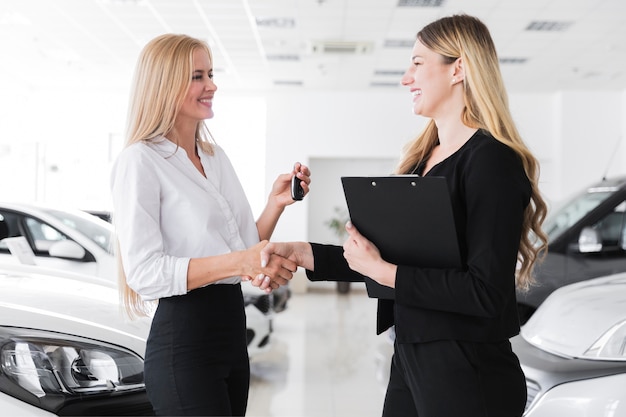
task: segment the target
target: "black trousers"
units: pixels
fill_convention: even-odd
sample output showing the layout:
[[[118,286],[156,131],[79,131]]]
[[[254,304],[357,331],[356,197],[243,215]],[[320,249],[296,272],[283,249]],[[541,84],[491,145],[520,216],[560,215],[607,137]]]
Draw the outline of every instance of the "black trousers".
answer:
[[[526,389],[525,378],[516,355],[512,352],[509,340],[498,343],[476,343],[445,340],[427,343],[405,344],[396,342],[391,367],[391,373],[384,404],[383,417],[518,417],[523,414],[526,400]]]
[[[240,285],[217,284],[194,290],[185,295],[160,299],[147,342],[145,364],[145,378],[147,393],[156,415],[180,416],[184,415],[205,416],[244,416],[246,411],[250,378],[250,372],[246,338],[246,321],[242,294]]]

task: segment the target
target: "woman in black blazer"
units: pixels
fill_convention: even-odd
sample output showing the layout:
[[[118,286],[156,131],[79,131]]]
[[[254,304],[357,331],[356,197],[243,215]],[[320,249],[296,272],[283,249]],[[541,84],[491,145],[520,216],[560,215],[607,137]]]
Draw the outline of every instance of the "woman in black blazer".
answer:
[[[429,268],[418,265],[395,265],[382,258],[377,248],[348,223],[349,236],[343,247],[302,242],[270,243],[261,254],[265,260],[273,253],[289,258],[305,268],[310,280],[362,281],[365,275],[395,290],[395,300],[379,300],[378,333],[395,324],[396,340],[383,416],[455,417],[522,416],[526,395],[525,378],[508,339],[519,332],[515,288],[527,288],[531,283],[534,262],[546,249],[546,237],[540,227],[546,213],[546,206],[538,190],[539,165],[517,132],[509,110],[495,49],[487,27],[475,17],[456,15],[437,20],[419,31],[411,56],[411,65],[402,78],[402,84],[410,89],[415,114],[430,118],[425,130],[407,147],[395,173],[446,177],[452,203],[463,267],[458,269]],[[253,285],[265,286],[255,277]]]

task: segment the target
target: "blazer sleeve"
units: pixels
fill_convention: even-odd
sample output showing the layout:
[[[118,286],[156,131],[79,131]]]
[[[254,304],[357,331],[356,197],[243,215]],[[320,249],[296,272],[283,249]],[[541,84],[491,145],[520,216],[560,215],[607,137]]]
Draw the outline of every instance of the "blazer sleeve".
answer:
[[[332,281],[355,282],[364,282],[364,276],[350,269],[343,255],[343,247],[334,245],[327,245],[315,243],[311,243],[314,259],[314,271],[306,270],[307,278],[312,281]]]

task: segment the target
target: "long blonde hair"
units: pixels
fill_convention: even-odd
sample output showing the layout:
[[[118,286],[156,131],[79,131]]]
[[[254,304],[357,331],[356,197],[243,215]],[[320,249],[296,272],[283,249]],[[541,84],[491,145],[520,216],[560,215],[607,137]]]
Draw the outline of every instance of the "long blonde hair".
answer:
[[[199,48],[206,50],[212,63],[212,56],[209,46],[201,40],[183,34],[166,34],[154,38],[144,47],[139,56],[135,71],[129,105],[126,147],[138,142],[150,142],[165,135],[172,130],[180,108],[192,81],[193,71],[193,52]],[[122,305],[129,317],[145,316],[150,314],[155,303],[145,303],[138,294],[127,285],[125,272],[122,265],[118,242],[118,278]],[[199,122],[196,129],[196,142],[203,151],[211,155],[214,153],[213,138],[203,122]]]
[[[433,22],[424,27],[417,35],[421,43],[431,50],[440,54],[449,64],[460,58],[464,65],[465,77],[463,82],[465,106],[462,113],[462,121],[466,126],[486,130],[497,140],[512,148],[519,156],[532,187],[531,202],[525,210],[518,256],[520,266],[516,278],[516,286],[522,290],[527,290],[534,281],[532,274],[535,262],[547,252],[547,236],[541,227],[547,212],[547,206],[538,189],[539,163],[526,146],[518,132],[509,110],[508,99],[500,71],[496,50],[488,29],[481,21],[474,17],[466,15],[452,15]],[[400,174],[409,172],[418,163],[428,158],[438,141],[438,131],[434,120],[430,120],[417,138],[405,147],[403,156],[395,172]]]

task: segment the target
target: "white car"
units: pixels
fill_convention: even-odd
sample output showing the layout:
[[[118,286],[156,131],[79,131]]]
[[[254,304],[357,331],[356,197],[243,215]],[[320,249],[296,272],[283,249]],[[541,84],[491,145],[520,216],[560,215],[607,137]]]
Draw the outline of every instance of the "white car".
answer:
[[[28,251],[32,251],[33,264],[44,267],[64,270],[69,272],[96,276],[117,283],[117,261],[112,249],[113,226],[109,222],[80,210],[62,209],[36,205],[9,203],[0,203],[0,263],[20,263],[17,256],[12,254],[9,246],[14,238],[26,239]],[[248,322],[248,345],[250,357],[261,351],[268,349],[273,317],[273,295],[266,293],[247,283],[243,283],[242,288]],[[264,320],[257,316],[265,316]]]
[[[58,270],[48,270],[41,267],[17,265],[1,265],[0,270],[0,408],[2,415],[17,416],[150,414],[151,408],[146,396],[143,378],[143,358],[145,351],[145,342],[149,328],[149,319],[126,321],[120,313],[117,290],[111,282],[94,277],[72,274]]]
[[[525,417],[552,417],[556,416],[579,417],[595,416],[626,417],[626,272],[585,281],[559,288],[550,295],[522,328],[520,335],[512,339],[513,348],[519,358],[527,380],[528,398]]]
[[[113,226],[105,221],[79,210],[59,209],[33,205],[9,203],[1,203],[0,208],[0,262],[16,262],[6,242],[2,242],[3,238],[25,237],[34,255],[34,263],[44,267],[57,268],[83,274],[93,275],[114,281],[117,273],[117,265],[112,249]]]
[[[0,415],[13,416],[90,415],[150,415],[152,411],[145,392],[143,377],[143,360],[150,323],[149,317],[128,321],[121,312],[117,288],[112,282],[95,277],[81,275],[34,266],[7,264],[0,264]],[[269,337],[270,322],[265,315],[251,305],[246,308],[250,356],[259,350],[258,345]]]

